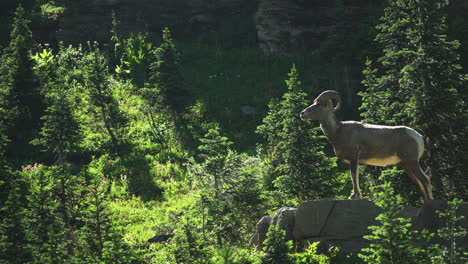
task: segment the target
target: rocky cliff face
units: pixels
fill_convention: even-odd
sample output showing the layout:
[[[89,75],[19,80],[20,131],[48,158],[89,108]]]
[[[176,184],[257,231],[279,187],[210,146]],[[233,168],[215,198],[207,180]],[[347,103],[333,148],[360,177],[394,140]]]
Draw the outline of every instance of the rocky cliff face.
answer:
[[[85,41],[97,41],[101,43],[109,42],[110,32],[112,25],[112,12],[115,12],[115,16],[120,22],[119,30],[125,35],[131,32],[143,32],[145,31],[159,33],[164,26],[180,26],[185,34],[193,36],[201,32],[205,32],[213,29],[224,20],[229,17],[239,13],[246,0],[220,0],[216,1],[206,0],[174,0],[170,1],[164,0],[86,0],[88,1],[72,2],[66,6],[67,10],[66,14],[59,20],[56,36],[57,40],[69,43],[81,43]]]
[[[92,41],[105,42],[109,41],[109,32],[112,26],[112,11],[121,23],[119,29],[124,33],[145,31],[159,33],[163,26],[177,27],[178,31],[188,38],[217,28],[221,24],[231,17],[239,14],[246,5],[251,5],[253,1],[257,3],[257,9],[251,14],[254,18],[258,39],[258,46],[265,52],[288,53],[316,49],[344,34],[354,34],[364,28],[370,17],[377,17],[383,13],[383,1],[371,0],[336,0],[332,1],[312,0],[173,0],[93,0],[73,1],[69,0],[64,2],[67,12],[59,20],[56,26],[56,38],[67,43],[78,43],[88,40]],[[460,0],[452,0],[448,10],[453,18],[452,29],[465,32],[468,27],[464,26],[468,20],[464,15],[468,9],[468,1]]]
[[[357,31],[362,24],[370,15],[379,13],[382,8],[381,4],[376,4],[371,0],[324,1],[313,0],[309,1],[291,0],[259,0],[257,11],[255,15],[256,27],[258,33],[259,47],[263,50],[269,52],[276,52],[287,53],[308,50],[312,50],[318,48],[331,37],[337,33],[337,26],[344,23],[348,24],[347,26]]]

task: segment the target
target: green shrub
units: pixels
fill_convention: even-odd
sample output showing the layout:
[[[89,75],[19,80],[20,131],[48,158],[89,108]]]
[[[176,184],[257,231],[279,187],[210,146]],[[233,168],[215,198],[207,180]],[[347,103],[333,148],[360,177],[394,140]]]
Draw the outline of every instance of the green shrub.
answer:
[[[261,259],[261,264],[286,264],[293,263],[293,261],[289,254],[292,248],[292,241],[286,241],[286,235],[285,231],[281,229],[278,225],[270,225],[267,235],[267,239],[264,242],[265,247],[264,248],[264,253]]]

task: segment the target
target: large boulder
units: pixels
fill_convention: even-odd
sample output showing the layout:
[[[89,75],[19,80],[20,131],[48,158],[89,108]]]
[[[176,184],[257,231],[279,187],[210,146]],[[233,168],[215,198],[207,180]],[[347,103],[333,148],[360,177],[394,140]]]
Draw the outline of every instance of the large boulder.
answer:
[[[372,232],[367,227],[379,224],[376,218],[383,210],[368,200],[334,200],[326,199],[319,200],[302,202],[297,208],[287,207],[279,208],[273,217],[263,217],[257,225],[256,232],[250,242],[251,246],[262,248],[269,226],[273,224],[278,225],[286,231],[286,238],[295,242],[298,247],[306,247],[309,243],[320,242],[324,247],[339,246],[344,252],[360,252],[361,249],[369,246],[369,242],[363,238]],[[435,200],[425,202],[421,208],[407,206],[396,216],[410,218],[414,228],[421,230],[426,229],[434,233],[445,224],[440,219],[436,211],[448,209],[446,201]],[[468,203],[462,203],[456,214],[466,217],[458,224],[468,230]],[[458,245],[466,250],[468,249],[468,237],[457,240]],[[433,242],[445,243],[437,239]]]
[[[367,242],[362,237],[370,233],[368,226],[377,224],[376,217],[383,211],[372,202],[365,200],[318,200],[316,201],[307,201],[300,204],[297,210],[296,215],[294,231],[294,240],[301,241],[305,244],[313,242],[322,242],[331,245],[340,246],[344,251],[351,252],[357,252],[363,247],[367,246]]]

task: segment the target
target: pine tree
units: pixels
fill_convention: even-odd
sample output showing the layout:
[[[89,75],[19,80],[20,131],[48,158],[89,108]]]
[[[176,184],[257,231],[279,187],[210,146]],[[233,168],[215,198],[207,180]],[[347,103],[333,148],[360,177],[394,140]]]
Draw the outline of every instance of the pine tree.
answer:
[[[40,133],[41,137],[40,142],[47,150],[57,155],[56,163],[61,163],[66,160],[66,155],[75,151],[81,139],[80,136],[80,130],[78,122],[72,111],[66,95],[63,91],[58,91],[56,98],[49,98],[49,105],[45,111],[45,115],[41,118],[44,122],[43,126]]]
[[[214,126],[216,127],[210,129],[204,138],[200,139],[202,145],[198,146],[201,152],[200,156],[204,159],[203,165],[204,163],[205,170],[209,175],[213,177],[214,188],[219,195],[220,188],[223,180],[225,180],[223,176],[227,161],[230,150],[229,146],[233,144],[233,143],[229,141],[227,137],[221,136],[219,126]]]
[[[69,260],[69,256],[67,250],[67,245],[71,241],[67,241],[68,226],[66,226],[63,215],[60,214],[60,197],[57,196],[62,192],[58,190],[60,185],[58,184],[63,176],[56,174],[56,168],[47,168],[36,163],[34,166],[29,165],[23,168],[23,174],[29,179],[30,189],[30,194],[28,198],[30,206],[28,213],[30,220],[28,231],[31,236],[31,243],[34,249],[35,261],[43,263],[62,263]],[[64,197],[66,200],[68,197]]]
[[[95,121],[102,122],[105,131],[109,137],[111,142],[111,149],[116,152],[123,140],[123,131],[128,121],[126,117],[119,107],[118,103],[113,96],[110,84],[108,68],[106,59],[96,44],[93,45],[89,45],[89,49],[81,62],[84,68],[84,84],[85,88],[83,92],[87,97],[85,109],[86,113],[92,115]]]
[[[310,199],[328,196],[333,193],[333,177],[329,176],[333,174],[333,168],[335,165],[335,161],[326,157],[323,151],[324,147],[323,138],[317,135],[313,123],[300,120],[299,115],[300,111],[307,105],[306,94],[303,92],[296,67],[293,65],[287,81],[287,91],[283,96],[281,101],[277,104],[272,101],[270,104],[270,110],[268,114],[264,119],[264,124],[257,128],[257,132],[267,139],[270,153],[274,156],[274,160],[281,161],[276,170],[279,176],[275,183],[279,188],[300,199]]]
[[[372,234],[364,237],[371,242],[370,247],[362,250],[366,252],[370,255],[358,255],[367,263],[398,263],[405,264],[431,263],[432,252],[436,252],[432,246],[428,246],[428,242],[430,237],[427,231],[417,231],[411,228],[411,218],[398,217],[398,215],[403,209],[402,200],[401,196],[397,195],[391,187],[389,182],[386,182],[381,185],[373,188],[376,198],[376,204],[384,210],[376,219],[380,225],[368,227],[372,230]]]
[[[208,208],[208,217],[207,224],[215,233],[218,247],[222,247],[223,243],[223,236],[222,231],[225,227],[224,225],[227,218],[226,213],[229,208],[225,202],[224,187],[225,189],[229,177],[231,176],[232,172],[229,167],[229,161],[234,154],[229,147],[232,144],[227,137],[221,136],[219,126],[216,125],[208,131],[204,138],[200,139],[202,144],[198,147],[201,153],[200,155],[203,160],[202,166],[206,192],[202,197],[202,203]]]
[[[4,155],[7,138],[3,131],[4,128],[0,126],[0,263],[25,263],[32,260],[32,251],[29,246],[29,240],[27,234],[28,219],[25,214],[28,208],[27,195],[28,186],[25,180],[17,173],[13,171],[6,161]]]
[[[441,262],[449,264],[467,263],[468,259],[468,252],[464,252],[463,248],[458,244],[458,240],[466,237],[467,233],[467,229],[462,227],[461,222],[465,217],[464,216],[456,215],[463,200],[455,199],[448,202],[448,206],[445,210],[437,211],[440,221],[444,226],[440,228],[437,232],[438,236],[444,240],[444,243],[441,244],[440,261]]]
[[[171,36],[170,29],[165,28],[162,35],[163,41],[161,45],[155,50],[155,54],[157,61],[150,65],[150,81],[161,94],[165,101],[164,104],[169,105],[174,110],[178,112],[184,110],[188,103],[188,92],[184,87],[183,78],[180,72],[179,65],[180,57]]]
[[[41,118],[43,122],[40,134],[40,138],[33,141],[32,143],[42,145],[44,149],[56,155],[56,163],[61,163],[65,161],[67,154],[75,151],[81,139],[80,127],[76,117],[72,110],[69,93],[70,77],[68,73],[67,65],[62,65],[61,61],[63,54],[63,46],[57,59],[55,59],[51,50],[44,49],[41,53],[34,54],[33,58],[36,62],[35,71],[41,82],[42,89],[47,107],[44,114]]]
[[[24,9],[20,4],[16,10],[11,32],[9,45],[2,51],[0,59],[0,121],[6,128],[5,132],[9,139],[15,142],[15,146],[8,147],[8,152],[14,155],[25,155],[19,152],[23,144],[29,144],[29,138],[36,125],[36,115],[41,112],[42,107],[39,92],[33,88],[36,88],[36,81],[32,69],[32,62],[29,56],[29,53],[33,45],[32,33],[29,27],[30,22]]]
[[[12,122],[26,111],[20,104],[28,89],[30,89],[28,80],[32,76],[26,72],[30,71],[31,64],[28,54],[32,44],[32,34],[29,28],[30,21],[26,17],[25,11],[20,4],[16,10],[14,20],[12,24],[12,30],[10,34],[10,43],[4,50],[1,58],[0,75],[1,94],[0,101],[0,108],[3,112],[0,115],[4,121],[4,123],[8,123],[10,128],[13,125]],[[5,122],[7,120],[10,122]]]
[[[81,213],[81,220],[85,223],[80,231],[81,238],[84,242],[80,252],[77,254],[78,258],[85,262],[98,263],[139,263],[137,252],[126,244],[123,240],[123,236],[121,230],[112,224],[112,213],[109,207],[109,197],[108,193],[109,183],[104,179],[93,179],[91,184],[87,186],[88,190],[84,190],[86,194]]]
[[[466,163],[466,131],[467,117],[463,106],[467,96],[466,92],[467,78],[461,72],[459,57],[456,52],[460,44],[456,41],[448,41],[445,34],[446,30],[445,16],[442,12],[448,1],[429,0],[389,0],[378,28],[380,32],[376,39],[382,46],[384,54],[378,61],[380,65],[373,66],[369,61],[364,72],[366,77],[364,83],[367,88],[362,94],[363,102],[361,109],[366,122],[394,125],[405,125],[415,128],[427,138],[426,153],[423,157],[423,163],[430,168],[428,174],[432,177],[436,195],[448,195],[453,191],[461,197],[467,197],[468,181],[462,174],[467,170]]]
[[[285,231],[281,229],[278,225],[270,225],[267,235],[267,239],[265,241],[264,255],[261,259],[261,264],[286,264],[293,263],[289,254],[292,248],[292,242],[286,240],[286,235]]]

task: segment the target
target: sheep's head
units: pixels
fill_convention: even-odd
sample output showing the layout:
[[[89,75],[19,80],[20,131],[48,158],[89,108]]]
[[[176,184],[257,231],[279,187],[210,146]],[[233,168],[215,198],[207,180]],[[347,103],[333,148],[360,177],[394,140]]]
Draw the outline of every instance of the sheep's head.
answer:
[[[341,98],[338,92],[332,90],[328,90],[323,92],[314,100],[313,104],[304,109],[300,114],[301,120],[321,120],[325,119],[328,114],[339,109],[341,105]],[[333,100],[336,100],[336,106],[333,105]]]

